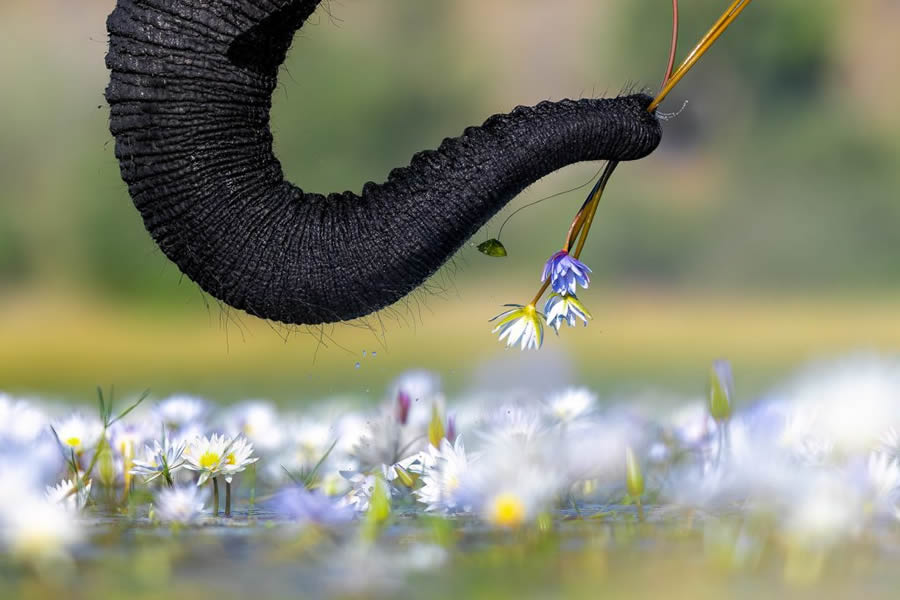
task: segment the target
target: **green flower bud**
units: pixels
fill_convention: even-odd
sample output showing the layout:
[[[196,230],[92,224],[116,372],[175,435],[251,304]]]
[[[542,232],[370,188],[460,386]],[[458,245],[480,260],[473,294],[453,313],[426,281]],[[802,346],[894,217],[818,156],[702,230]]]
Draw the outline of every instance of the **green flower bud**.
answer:
[[[718,360],[713,363],[710,373],[708,402],[710,415],[718,422],[726,421],[732,416],[733,408],[734,385],[730,362],[726,360]]]
[[[443,421],[438,408],[437,404],[433,404],[432,417],[427,429],[429,442],[436,448],[440,448],[440,442],[445,436],[445,431]]]

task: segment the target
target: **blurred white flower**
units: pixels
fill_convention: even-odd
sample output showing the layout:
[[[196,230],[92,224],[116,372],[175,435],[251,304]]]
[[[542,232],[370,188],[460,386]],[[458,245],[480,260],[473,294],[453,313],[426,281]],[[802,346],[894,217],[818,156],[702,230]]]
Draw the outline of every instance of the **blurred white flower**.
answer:
[[[819,365],[808,370],[783,389],[780,395],[791,405],[793,412],[786,434],[788,443],[799,443],[802,450],[832,448],[841,453],[865,453],[876,445],[887,428],[900,425],[900,362],[865,356],[859,356],[847,360]]]
[[[594,410],[597,399],[596,395],[586,388],[569,388],[559,393],[555,394],[548,399],[546,405],[548,411],[551,417],[563,423],[567,423],[579,418],[587,415]]]
[[[183,395],[174,395],[163,400],[156,405],[153,410],[156,417],[168,428],[173,431],[197,424],[203,420],[209,412],[210,408],[206,401],[198,397]]]
[[[462,481],[456,494],[456,503],[461,506],[470,506],[484,518],[490,525],[502,528],[514,528],[533,520],[539,514],[550,509],[556,498],[567,485],[564,468],[559,459],[558,437],[544,435],[533,439],[515,438],[488,446],[468,467],[461,477]]]
[[[881,452],[872,452],[869,456],[866,469],[869,491],[876,512],[894,517],[900,516],[898,509],[898,500],[900,500],[900,464],[896,458]]]
[[[242,434],[249,440],[262,452],[272,452],[278,450],[285,441],[285,427],[284,420],[273,405],[260,401],[253,401],[240,404],[233,407],[226,413],[224,420],[226,432],[233,437]]]
[[[334,499],[319,491],[311,491],[301,486],[294,486],[282,490],[273,497],[270,503],[277,514],[305,523],[330,526],[344,523],[353,519],[354,512],[348,504]]]
[[[92,482],[90,480],[85,484],[76,489],[76,482],[67,479],[54,486],[47,486],[45,494],[46,499],[50,502],[62,506],[71,513],[76,514],[81,512],[86,505],[90,497]]]
[[[42,560],[68,557],[67,550],[83,539],[83,532],[78,522],[66,508],[60,504],[41,497],[18,494],[12,497],[6,496],[0,503],[0,541],[16,556],[25,560]]]
[[[855,536],[860,530],[864,513],[861,493],[847,485],[844,481],[829,474],[820,474],[805,487],[791,504],[784,518],[784,532],[792,543],[808,548],[819,549],[826,549],[845,539]]]
[[[891,426],[880,436],[877,445],[879,451],[892,457],[900,460],[900,431],[897,427]]]
[[[360,439],[351,454],[357,459],[360,470],[370,471],[382,465],[393,465],[424,450],[428,445],[427,431],[425,427],[413,427],[409,420],[405,426],[399,423],[392,412],[384,409],[379,415],[374,417],[369,421],[366,432]]]
[[[113,424],[108,433],[110,445],[117,458],[121,460],[123,468],[126,462],[130,464],[134,459],[141,446],[148,440],[159,434],[160,429],[147,420],[141,420],[133,423],[126,423],[119,421]]]
[[[462,436],[458,436],[452,445],[445,437],[441,441],[439,449],[429,445],[428,451],[430,459],[423,468],[421,480],[424,485],[414,493],[419,501],[427,505],[426,511],[440,511],[451,512],[461,509],[456,498],[461,482],[468,469],[468,460],[463,442]]]
[[[45,412],[26,400],[15,399],[0,392],[0,440],[8,440],[18,443],[30,443],[43,433],[49,420]]]
[[[170,488],[165,486],[156,493],[154,503],[154,509],[156,518],[163,522],[188,523],[196,520],[202,516],[205,503],[208,496],[208,488],[200,489],[196,486],[180,486]]]
[[[95,447],[104,428],[98,418],[92,417],[86,417],[78,413],[74,413],[55,425],[55,430],[60,442],[67,451],[74,451],[77,456],[86,449]]]
[[[340,500],[340,505],[352,507],[358,513],[363,513],[368,512],[373,493],[376,493],[376,489],[382,490],[389,502],[391,495],[390,485],[376,486],[376,476],[359,473],[341,473],[351,483],[351,490]]]
[[[622,458],[625,454],[626,448],[643,449],[651,424],[623,412],[615,412],[575,420],[563,430],[558,432],[559,437],[555,443],[557,447],[553,451],[557,458],[558,469],[569,485],[585,480],[592,480],[599,493],[610,487],[619,487],[626,480]]]
[[[410,404],[405,424],[414,429],[426,428],[431,418],[432,405],[437,401],[439,410],[443,413],[444,409],[443,397],[441,393],[441,381],[439,376],[431,371],[423,370],[412,370],[402,374],[391,384],[388,399],[392,411],[396,411],[395,406],[398,396],[402,393],[408,397]]]
[[[525,443],[538,437],[545,429],[543,418],[538,406],[532,403],[516,402],[507,402],[490,409],[478,431],[479,435],[483,442],[489,445],[513,443]]]

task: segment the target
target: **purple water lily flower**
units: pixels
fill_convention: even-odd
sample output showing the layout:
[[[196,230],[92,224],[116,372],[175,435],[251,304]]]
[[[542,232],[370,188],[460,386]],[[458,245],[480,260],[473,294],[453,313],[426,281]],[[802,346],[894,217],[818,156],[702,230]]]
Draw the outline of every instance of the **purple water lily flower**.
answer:
[[[569,255],[567,251],[562,250],[552,255],[546,262],[542,276],[542,282],[550,278],[553,291],[561,295],[575,294],[578,284],[587,289],[589,284],[591,269],[577,259]]]

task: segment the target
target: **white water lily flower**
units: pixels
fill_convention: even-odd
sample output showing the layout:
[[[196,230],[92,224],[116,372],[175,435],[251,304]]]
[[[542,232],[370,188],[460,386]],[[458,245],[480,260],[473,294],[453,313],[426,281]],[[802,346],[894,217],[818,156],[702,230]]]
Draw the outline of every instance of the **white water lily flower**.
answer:
[[[226,482],[231,483],[234,475],[245,470],[249,465],[258,461],[258,457],[252,457],[253,449],[253,444],[241,435],[233,439],[227,452],[222,469]]]
[[[219,434],[214,434],[210,437],[203,436],[196,438],[187,447],[184,452],[185,465],[188,469],[200,472],[200,477],[197,484],[199,486],[206,482],[210,477],[221,475],[225,477],[226,482],[230,483],[234,474],[242,471],[249,465],[255,462],[259,459],[251,456],[254,447],[246,439],[241,436],[231,439]]]
[[[154,502],[155,514],[158,519],[163,522],[190,523],[202,515],[204,506],[208,495],[208,489],[199,489],[195,486],[181,486],[170,488],[163,488],[156,494]]]
[[[86,449],[91,448],[96,444],[100,437],[103,427],[99,420],[95,418],[88,418],[78,413],[74,413],[55,425],[55,430],[60,442],[67,452],[73,451],[78,455]]]
[[[201,473],[196,485],[201,486],[211,477],[224,474],[223,468],[231,448],[232,440],[222,435],[214,434],[210,437],[198,436],[187,445],[183,454],[186,468]]]
[[[143,454],[140,458],[133,461],[132,474],[139,475],[146,477],[148,482],[167,473],[171,475],[184,466],[185,462],[183,456],[186,446],[184,442],[172,445],[167,438],[163,438],[163,445],[154,439],[152,446],[145,444]]]
[[[544,310],[547,322],[558,334],[559,330],[563,323],[568,323],[569,327],[574,327],[580,318],[583,322],[585,327],[593,317],[579,299],[574,295],[561,295],[557,293],[552,293],[546,302]]]
[[[425,484],[415,492],[419,502],[427,505],[426,511],[441,511],[450,512],[458,510],[460,506],[457,500],[457,493],[463,478],[468,470],[468,461],[462,437],[458,436],[453,445],[445,438],[441,440],[439,449],[429,446],[430,460],[426,461],[423,468],[421,481]]]
[[[48,501],[62,506],[72,513],[78,513],[84,509],[90,496],[92,481],[89,481],[76,490],[76,483],[67,479],[54,486],[46,486],[45,496]]]
[[[510,347],[519,344],[521,350],[532,349],[539,349],[543,341],[543,315],[536,310],[533,304],[525,306],[513,304],[504,305],[512,308],[491,319],[491,321],[500,320],[491,333],[498,333],[501,343],[506,337],[506,346]]]

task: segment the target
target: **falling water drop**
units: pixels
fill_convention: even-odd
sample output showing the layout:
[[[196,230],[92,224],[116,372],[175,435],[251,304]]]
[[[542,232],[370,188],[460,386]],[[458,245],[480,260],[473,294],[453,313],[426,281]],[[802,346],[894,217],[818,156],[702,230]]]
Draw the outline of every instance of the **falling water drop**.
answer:
[[[362,350],[362,356],[365,357],[367,353],[366,350]]]
[[[372,350],[371,355],[373,358],[377,356],[377,352]]]
[[[355,364],[355,368],[358,369],[360,368],[360,362],[356,362]]]

